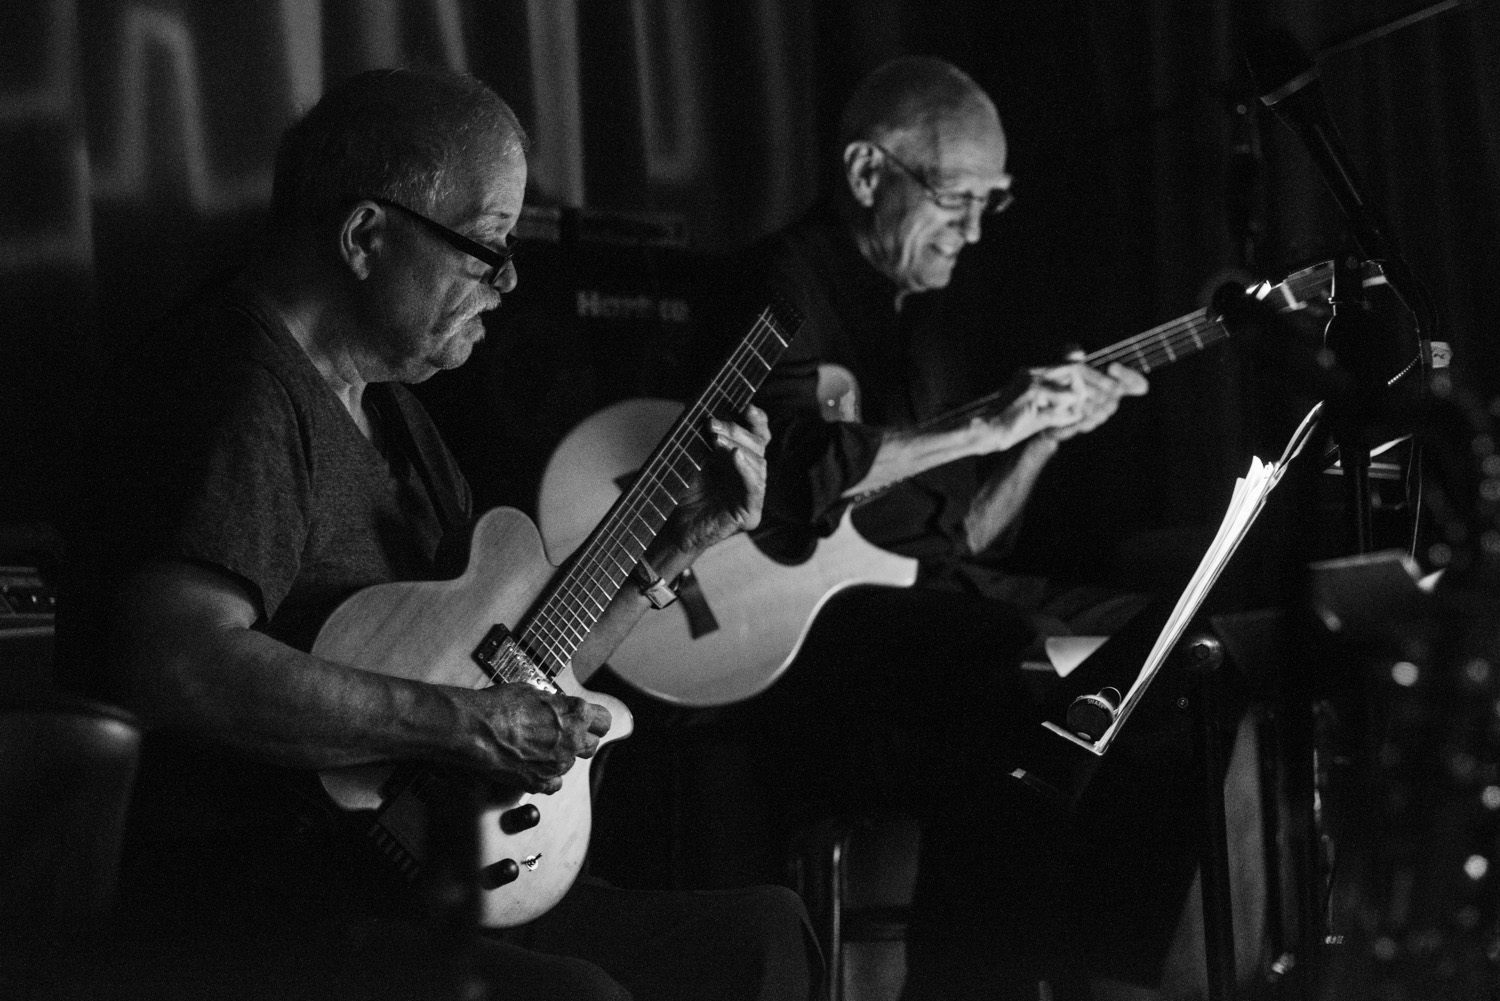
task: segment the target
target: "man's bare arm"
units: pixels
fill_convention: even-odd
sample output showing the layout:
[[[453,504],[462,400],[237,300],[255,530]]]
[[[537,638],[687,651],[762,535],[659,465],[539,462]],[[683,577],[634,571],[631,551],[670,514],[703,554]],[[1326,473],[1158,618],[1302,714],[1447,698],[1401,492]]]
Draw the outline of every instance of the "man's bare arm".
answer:
[[[970,554],[978,554],[993,544],[1019,517],[1043,469],[1057,450],[1060,441],[1052,434],[1044,431],[1027,441],[1016,463],[990,477],[975,494],[964,520],[965,540]]]
[[[1031,372],[1031,383],[1010,405],[995,415],[974,418],[959,428],[941,430],[887,429],[868,472],[860,481],[845,490],[843,497],[854,497],[912,477],[958,459],[1004,451],[1047,429],[1071,428],[1086,432],[1113,415],[1123,395],[1144,395],[1148,386],[1142,375],[1117,363],[1103,374],[1080,362]]]
[[[116,641],[119,656],[129,673],[133,706],[150,724],[199,737],[260,760],[291,767],[319,769],[400,759],[439,762],[505,775],[533,792],[554,789],[577,756],[591,756],[609,725],[608,711],[575,698],[547,695],[524,683],[472,690],[385,676],[313,657],[252,629],[257,607],[243,587],[222,572],[184,562],[162,561],[136,572],[123,591]]]

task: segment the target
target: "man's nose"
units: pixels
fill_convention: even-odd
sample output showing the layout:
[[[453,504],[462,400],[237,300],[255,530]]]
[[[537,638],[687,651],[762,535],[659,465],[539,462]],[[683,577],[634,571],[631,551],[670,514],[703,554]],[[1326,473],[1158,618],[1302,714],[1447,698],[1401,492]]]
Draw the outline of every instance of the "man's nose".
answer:
[[[983,204],[971,204],[966,209],[960,223],[965,242],[970,244],[979,242],[982,234],[981,230],[983,214]]]
[[[506,263],[493,287],[502,293],[509,293],[518,285],[518,275],[514,259]]]

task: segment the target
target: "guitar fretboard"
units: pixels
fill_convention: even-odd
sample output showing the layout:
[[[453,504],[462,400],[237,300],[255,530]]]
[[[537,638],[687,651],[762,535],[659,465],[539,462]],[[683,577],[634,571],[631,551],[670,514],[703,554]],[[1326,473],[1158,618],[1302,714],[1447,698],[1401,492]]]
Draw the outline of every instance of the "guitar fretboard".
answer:
[[[706,423],[710,417],[728,419],[741,413],[790,342],[803,321],[798,310],[779,299],[763,309],[750,329],[697,400],[684,410],[628,488],[586,540],[520,630],[520,644],[551,678],[566,666],[689,489],[715,445]]]
[[[1116,361],[1144,374],[1198,352],[1230,335],[1217,317],[1210,317],[1206,308],[1172,321],[1087,355],[1084,360],[1093,368],[1106,368]]]
[[[1197,353],[1229,337],[1230,333],[1221,316],[1201,309],[1088,354],[1083,361],[1094,368],[1104,369],[1117,362],[1145,374]],[[1332,265],[1326,262],[1296,272],[1277,285],[1266,283],[1248,289],[1246,293],[1268,301],[1281,312],[1301,309],[1311,297],[1327,295],[1332,277]],[[928,430],[953,424],[995,409],[1016,391],[1007,389],[980,398],[920,423],[918,429]],[[1367,274],[1366,285],[1379,279]]]

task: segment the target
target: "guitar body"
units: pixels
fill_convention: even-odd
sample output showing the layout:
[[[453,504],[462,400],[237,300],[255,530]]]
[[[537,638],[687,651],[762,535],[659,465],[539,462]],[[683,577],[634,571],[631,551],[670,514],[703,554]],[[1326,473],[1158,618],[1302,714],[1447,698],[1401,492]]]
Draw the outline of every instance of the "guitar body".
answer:
[[[491,685],[491,678],[470,656],[496,623],[515,629],[558,570],[547,561],[537,529],[520,511],[500,507],[486,514],[475,527],[467,569],[461,577],[448,581],[382,584],[362,590],[345,601],[324,625],[311,652],[320,657],[390,676],[475,689]],[[488,803],[479,820],[480,871],[512,859],[520,869],[513,883],[482,891],[482,925],[508,928],[544,914],[571,887],[584,861],[591,829],[590,760],[579,759],[565,776],[562,790],[550,795],[518,794]],[[393,766],[363,766],[323,772],[322,785],[341,808],[379,810],[388,805],[385,787],[396,770]],[[603,743],[626,737],[634,727],[630,711],[617,699],[584,690],[568,666],[553,679],[562,692],[606,706],[613,717]],[[527,805],[535,806],[541,818],[535,826],[511,835],[501,831],[500,816]]]
[[[916,579],[916,561],[875,547],[858,535],[847,512],[836,533],[820,541],[811,557],[799,565],[787,565],[770,559],[743,533],[710,548],[693,565],[692,576],[718,627],[694,637],[683,599],[667,609],[647,613],[609,659],[610,666],[634,686],[665,701],[688,706],[718,706],[740,701],[763,691],[783,673],[797,653],[818,610],[837,590],[857,584],[908,586]],[[634,399],[622,401],[588,418],[565,437],[553,454],[542,479],[537,516],[550,558],[561,563],[588,534],[621,493],[621,485],[641,464],[650,448],[683,408],[667,400]]]

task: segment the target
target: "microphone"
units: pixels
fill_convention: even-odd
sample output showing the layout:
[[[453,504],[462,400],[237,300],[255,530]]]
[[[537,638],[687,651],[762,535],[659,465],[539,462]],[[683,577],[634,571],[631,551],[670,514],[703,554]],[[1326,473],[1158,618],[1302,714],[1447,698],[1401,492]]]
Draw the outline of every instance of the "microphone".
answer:
[[[1085,740],[1094,741],[1099,740],[1114,722],[1122,700],[1121,694],[1115,687],[1104,687],[1097,693],[1081,695],[1074,699],[1066,714],[1067,727]]]
[[[1365,196],[1363,184],[1348,157],[1341,138],[1324,102],[1318,67],[1287,28],[1279,27],[1253,35],[1246,47],[1245,60],[1261,94],[1259,100],[1300,137],[1349,224],[1351,237],[1366,258],[1382,262],[1389,287],[1415,316],[1424,332],[1430,325],[1418,288],[1408,268],[1386,235],[1378,217]]]

